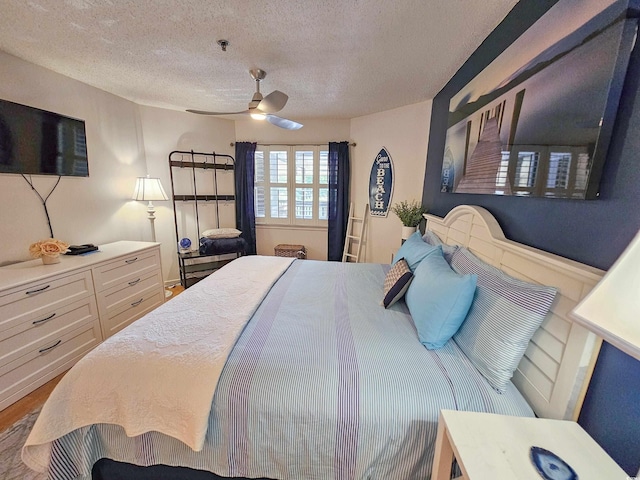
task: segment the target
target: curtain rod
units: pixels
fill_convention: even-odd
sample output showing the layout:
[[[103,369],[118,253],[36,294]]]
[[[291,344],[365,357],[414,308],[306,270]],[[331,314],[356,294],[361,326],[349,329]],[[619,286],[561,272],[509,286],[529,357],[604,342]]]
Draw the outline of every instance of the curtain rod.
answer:
[[[269,144],[257,143],[257,145],[262,146],[323,146],[328,145],[328,142],[319,144],[307,143],[294,144],[290,143],[277,143]],[[357,144],[354,142],[350,143],[349,142],[349,146],[356,147]],[[231,141],[230,146],[234,146],[235,144],[236,143],[232,142]]]

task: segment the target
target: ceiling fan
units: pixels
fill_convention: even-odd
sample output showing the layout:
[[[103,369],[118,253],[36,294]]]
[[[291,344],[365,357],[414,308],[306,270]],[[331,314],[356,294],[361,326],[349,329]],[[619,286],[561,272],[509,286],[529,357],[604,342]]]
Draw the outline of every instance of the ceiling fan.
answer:
[[[266,71],[259,69],[251,69],[249,73],[256,83],[256,91],[248,105],[248,109],[240,112],[214,112],[188,109],[188,112],[204,115],[221,115],[244,114],[249,114],[252,118],[260,120],[265,119],[270,123],[279,127],[290,130],[295,130],[300,129],[304,125],[275,115],[273,114],[283,109],[287,102],[288,96],[282,92],[276,90],[263,97],[260,91],[260,81],[266,77]]]

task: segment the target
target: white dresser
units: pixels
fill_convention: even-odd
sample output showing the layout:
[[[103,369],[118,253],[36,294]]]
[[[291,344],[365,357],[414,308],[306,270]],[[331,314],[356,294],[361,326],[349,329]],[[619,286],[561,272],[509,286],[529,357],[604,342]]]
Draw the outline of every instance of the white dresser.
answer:
[[[160,260],[160,247],[158,243],[128,241],[122,241],[100,246],[98,251],[82,256],[62,256],[59,264],[43,265],[40,259],[20,263],[0,268],[0,411],[69,368],[85,354],[103,340],[163,303],[164,293]]]

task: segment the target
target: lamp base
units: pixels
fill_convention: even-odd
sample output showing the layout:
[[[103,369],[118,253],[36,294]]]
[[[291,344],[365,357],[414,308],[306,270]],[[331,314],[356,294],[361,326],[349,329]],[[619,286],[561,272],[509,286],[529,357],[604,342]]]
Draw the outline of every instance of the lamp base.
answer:
[[[156,242],[156,235],[154,222],[155,220],[155,208],[151,201],[150,200],[147,207],[148,217],[148,218],[151,224],[151,228],[152,240],[154,242]]]

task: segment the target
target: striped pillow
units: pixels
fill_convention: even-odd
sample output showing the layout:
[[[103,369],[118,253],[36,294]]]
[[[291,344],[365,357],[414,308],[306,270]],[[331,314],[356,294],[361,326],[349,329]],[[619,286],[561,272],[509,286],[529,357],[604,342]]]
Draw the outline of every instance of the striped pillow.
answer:
[[[467,356],[488,381],[493,388],[503,394],[528,345],[530,339],[542,323],[552,304],[556,293],[556,288],[532,284],[516,279],[479,259],[465,248],[460,248],[453,254],[451,267],[460,274],[478,274],[478,279],[475,297],[466,320],[453,338]]]
[[[438,236],[433,232],[427,229],[422,237],[424,242],[434,246],[440,245],[442,248],[443,255],[447,263],[451,264],[451,259],[456,250],[459,248],[458,245],[452,245],[444,244]]]

